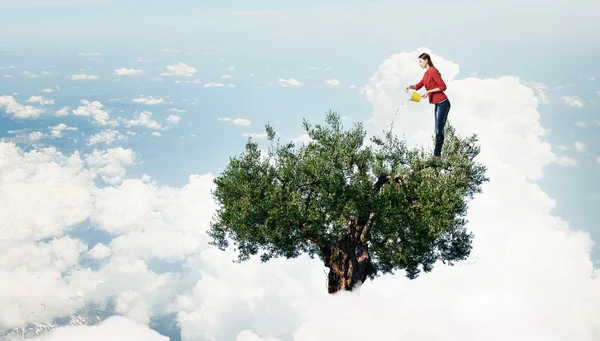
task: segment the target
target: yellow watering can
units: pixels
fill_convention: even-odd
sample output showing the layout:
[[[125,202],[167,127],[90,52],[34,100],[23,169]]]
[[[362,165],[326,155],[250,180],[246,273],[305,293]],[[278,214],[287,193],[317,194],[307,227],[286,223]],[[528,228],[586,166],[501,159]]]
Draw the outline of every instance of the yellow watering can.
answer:
[[[420,94],[415,91],[413,91],[411,96],[410,100],[416,102],[420,102],[420,101],[422,98]]]

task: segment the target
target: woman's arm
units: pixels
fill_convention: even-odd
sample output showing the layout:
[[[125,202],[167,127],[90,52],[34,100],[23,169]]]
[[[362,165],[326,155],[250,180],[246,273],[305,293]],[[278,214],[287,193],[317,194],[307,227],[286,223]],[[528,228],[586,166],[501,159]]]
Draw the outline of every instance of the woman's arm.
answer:
[[[417,91],[421,89],[423,87],[424,75],[423,77],[418,83],[414,85],[410,85],[406,87],[406,89],[407,93],[409,89],[417,90]]]

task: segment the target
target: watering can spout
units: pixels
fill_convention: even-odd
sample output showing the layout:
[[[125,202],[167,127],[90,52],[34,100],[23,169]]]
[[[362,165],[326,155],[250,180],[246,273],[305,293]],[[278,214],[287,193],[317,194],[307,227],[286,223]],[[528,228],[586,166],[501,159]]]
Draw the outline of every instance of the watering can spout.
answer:
[[[422,98],[420,94],[415,91],[414,91],[411,96],[410,100],[416,102],[420,102],[420,101]]]

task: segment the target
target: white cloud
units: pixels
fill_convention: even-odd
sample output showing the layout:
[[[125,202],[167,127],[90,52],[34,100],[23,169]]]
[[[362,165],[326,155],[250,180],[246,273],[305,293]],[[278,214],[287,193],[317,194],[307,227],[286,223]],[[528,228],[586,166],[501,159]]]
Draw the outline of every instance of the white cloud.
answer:
[[[88,139],[87,145],[91,146],[100,143],[104,143],[108,145],[112,144],[113,142],[127,139],[127,136],[123,135],[118,131],[110,129],[106,129],[98,133],[91,135]]]
[[[52,138],[59,138],[63,136],[63,131],[73,131],[77,130],[77,127],[70,127],[63,123],[57,124],[59,125],[48,127],[52,130],[51,131],[50,133]]]
[[[51,148],[24,153],[13,144],[0,142],[0,174],[3,189],[0,193],[0,212],[7,212],[0,221],[0,228],[3,232],[1,242],[4,246],[0,248],[0,269],[8,269],[9,273],[0,272],[0,277],[10,274],[13,270],[10,266],[8,255],[18,256],[27,250],[7,249],[11,241],[34,240],[61,236],[66,228],[82,221],[92,210],[91,180],[94,176],[90,171],[83,169],[84,164],[77,153],[68,158]],[[21,283],[27,276],[2,279],[2,283],[11,287],[4,287],[0,297],[0,326],[25,317],[20,307],[11,311],[11,306],[18,303],[19,297],[11,297],[11,290],[28,283]],[[52,273],[48,272],[39,284],[46,285],[46,281],[53,280]],[[29,261],[28,259],[10,261],[26,265]],[[31,263],[29,267],[37,267],[43,265]],[[32,297],[32,300],[40,300],[42,296]],[[34,304],[29,302],[24,301],[25,305]],[[15,303],[6,303],[13,299]],[[32,287],[37,285],[33,280]]]
[[[230,122],[233,124],[243,126],[247,126],[251,124],[251,121],[247,119],[237,118],[233,119],[229,118],[225,117],[227,118],[219,118],[220,121]]]
[[[67,116],[69,113],[69,108],[70,107],[66,106],[56,111],[55,116]]]
[[[70,76],[70,78],[73,80],[95,80],[100,78],[96,75],[80,74],[75,74]]]
[[[298,81],[293,78],[288,79],[280,78],[279,80],[278,78],[278,83],[284,87],[298,87],[302,85],[302,83]]]
[[[580,108],[584,106],[581,100],[578,96],[561,96],[561,100],[566,104],[569,106],[573,107],[577,107]]]
[[[44,88],[40,90],[42,91],[40,92],[45,93],[53,93],[55,90],[51,88]]]
[[[176,84],[201,84],[201,80],[200,79],[196,79],[194,80],[184,80],[186,81],[176,80],[173,82]]]
[[[85,155],[84,159],[89,168],[104,181],[112,185],[120,184],[124,180],[126,173],[125,167],[135,164],[136,156],[134,152],[130,149],[125,149],[121,147],[104,150],[94,150],[92,153]]]
[[[114,72],[115,74],[120,76],[137,75],[142,74],[144,71],[140,69],[128,68],[118,68],[120,69],[115,69]]]
[[[243,133],[243,136],[248,137],[249,137],[257,139],[262,139],[267,137],[267,134],[265,133]]]
[[[249,329],[248,329],[241,331],[237,336],[235,340],[236,341],[280,341],[280,339],[274,338],[266,338],[260,337]]]
[[[308,134],[304,133],[292,139],[292,142],[300,144],[305,143],[303,144],[307,144],[313,141]]]
[[[42,96],[30,96],[30,98],[26,100],[26,103],[36,103],[41,105],[45,105],[54,104],[55,100],[53,99],[47,99]]]
[[[151,60],[143,57],[140,57],[136,59],[136,62],[140,62],[144,63],[151,62]]]
[[[585,152],[586,150],[586,146],[584,142],[579,141],[575,141],[573,145],[579,152]]]
[[[42,139],[46,136],[42,132],[36,131],[34,132],[33,132],[28,135],[30,140],[33,141],[37,141]]]
[[[92,249],[88,251],[89,256],[93,259],[98,260],[104,259],[108,257],[112,254],[110,247],[105,245],[101,243],[97,243]]]
[[[26,105],[22,105],[17,102],[13,96],[2,95],[4,96],[0,96],[0,108],[4,107],[7,114],[12,114],[16,118],[25,119],[32,118],[36,118],[46,111],[40,108],[36,108],[32,106]]]
[[[128,127],[136,126],[140,126],[152,129],[162,129],[161,124],[156,121],[152,119],[152,113],[148,111],[142,111],[135,117],[131,120],[127,120],[119,117],[119,121],[123,123]]]
[[[81,105],[77,108],[73,110],[73,114],[77,116],[92,117],[95,123],[101,125],[106,125],[110,124],[115,126],[117,123],[113,121],[109,121],[110,117],[109,113],[104,109],[104,105],[99,101],[90,101],[86,99],[82,99],[80,102]]]
[[[173,65],[166,66],[168,72],[162,73],[161,76],[177,76],[190,77],[194,75],[197,71],[196,68],[193,67],[181,62],[178,63]]]
[[[233,77],[230,75],[222,75],[221,78],[224,79],[229,79]]]
[[[173,116],[172,114],[167,117],[166,121],[170,123],[177,124],[180,122],[181,118],[180,116],[174,115]]]
[[[55,329],[47,334],[33,339],[36,341],[103,341],[109,340],[114,341],[169,341],[169,338],[160,334],[144,325],[122,316],[114,316],[107,319],[97,326],[67,326]]]
[[[169,112],[175,112],[182,113],[188,111],[184,109],[170,108],[166,110]]]
[[[532,87],[537,95],[537,99],[539,100],[539,103],[547,104],[549,101],[546,93],[547,87],[544,83],[538,82],[524,82],[524,84]]]
[[[226,85],[223,83],[206,83],[205,82],[204,87],[235,87],[235,85],[231,83],[229,83]]]
[[[339,86],[340,84],[339,80],[335,79],[329,79],[325,81],[326,84],[333,87],[335,86]]]
[[[163,99],[159,97],[155,98],[152,96],[148,97],[140,96],[138,97],[133,99],[132,102],[137,103],[141,103],[149,105],[154,105],[164,103],[164,99]]]
[[[557,156],[556,160],[554,161],[558,164],[562,166],[574,166],[576,165],[576,161],[574,159],[564,156]]]
[[[100,52],[81,52],[76,55],[78,55],[90,60],[101,60],[99,57],[103,54]]]
[[[37,78],[40,76],[36,74],[28,71],[24,71],[20,74],[23,76],[25,76],[29,78]]]

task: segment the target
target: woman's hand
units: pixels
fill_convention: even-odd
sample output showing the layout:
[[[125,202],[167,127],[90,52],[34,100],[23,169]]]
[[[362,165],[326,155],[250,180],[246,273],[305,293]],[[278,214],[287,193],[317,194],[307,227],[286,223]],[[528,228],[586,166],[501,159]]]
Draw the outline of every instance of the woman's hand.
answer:
[[[408,90],[411,89],[415,89],[414,85],[410,85],[406,87],[405,90],[408,94]]]
[[[425,92],[422,96],[422,98],[427,98],[429,93],[429,91]]]

